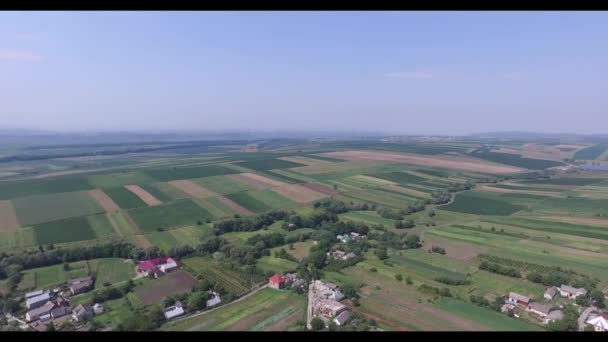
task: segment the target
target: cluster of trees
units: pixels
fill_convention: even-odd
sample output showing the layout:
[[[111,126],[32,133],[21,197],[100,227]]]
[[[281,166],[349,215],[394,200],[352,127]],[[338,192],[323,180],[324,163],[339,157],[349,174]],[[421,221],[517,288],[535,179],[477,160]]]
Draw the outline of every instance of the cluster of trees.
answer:
[[[476,304],[476,305],[500,312],[501,308],[504,303],[502,298],[497,296],[493,303],[484,298],[483,296],[471,295],[470,298],[471,303]]]
[[[275,252],[275,257],[291,261],[295,262],[299,262],[299,260],[290,254],[283,248],[282,248]]]
[[[450,288],[439,288],[431,286],[426,284],[423,284],[418,287],[419,291],[426,294],[437,295],[444,297],[452,297],[452,295],[449,289]]]
[[[549,331],[578,331],[578,321],[579,315],[578,311],[575,306],[571,305],[567,305],[562,309],[564,316],[562,320],[552,321],[546,326]]]
[[[432,252],[444,255],[446,254],[446,250],[443,248],[439,246],[432,246],[431,250]]]
[[[148,309],[138,309],[122,320],[117,326],[117,330],[122,331],[149,331],[157,329],[164,323],[165,319],[163,311],[157,304]]]
[[[482,261],[479,266],[479,269],[487,271],[494,273],[503,275],[516,278],[521,278],[521,274],[520,271],[515,268],[503,266],[499,264],[491,263],[486,261]]]
[[[405,219],[407,220],[400,221],[396,221],[394,225],[395,228],[400,229],[407,229],[412,228],[415,226],[415,222],[411,219]]]
[[[121,298],[131,292],[135,286],[131,279],[128,282],[120,287],[112,287],[104,288],[98,291],[94,292],[92,299],[92,303],[102,303],[106,301],[117,299]]]
[[[601,290],[594,289],[586,294],[585,296],[580,296],[576,298],[576,304],[577,304],[583,307],[587,307],[593,304],[594,305],[599,308],[604,308],[606,307],[604,295]]]
[[[264,234],[257,234],[251,237],[247,240],[247,244],[255,246],[261,249],[270,248],[278,246],[285,244],[285,240],[283,235],[275,232],[276,233]]]
[[[370,233],[369,238],[378,241],[382,245],[396,249],[400,250],[420,248],[422,245],[419,236],[415,234],[406,234],[402,235],[391,232],[381,232],[375,231],[372,233]]]
[[[377,212],[380,216],[387,219],[396,220],[401,220],[403,219],[403,215],[399,212],[388,208],[380,208]]]
[[[467,279],[459,279],[446,276],[442,276],[434,278],[435,281],[445,284],[450,285],[470,285],[471,281]]]
[[[432,196],[431,203],[437,205],[443,204],[447,203],[451,201],[452,195],[450,192],[444,190],[442,191],[437,191],[432,193],[431,196]]]
[[[293,211],[277,210],[272,211],[251,217],[244,218],[238,217],[218,222],[214,224],[214,231],[216,235],[219,235],[230,232],[255,231],[268,226],[279,220],[284,220],[295,214]]]

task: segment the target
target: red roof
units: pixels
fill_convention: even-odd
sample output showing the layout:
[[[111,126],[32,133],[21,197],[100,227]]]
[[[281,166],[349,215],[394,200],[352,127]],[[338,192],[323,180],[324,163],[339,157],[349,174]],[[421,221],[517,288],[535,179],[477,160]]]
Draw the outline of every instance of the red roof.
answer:
[[[141,260],[137,267],[139,271],[147,271],[154,268],[159,265],[166,263],[168,259],[171,259],[168,257],[158,257],[160,258],[156,258],[142,261]]]
[[[270,283],[271,282],[277,283],[279,284],[285,282],[286,280],[285,278],[276,274],[269,278]]]

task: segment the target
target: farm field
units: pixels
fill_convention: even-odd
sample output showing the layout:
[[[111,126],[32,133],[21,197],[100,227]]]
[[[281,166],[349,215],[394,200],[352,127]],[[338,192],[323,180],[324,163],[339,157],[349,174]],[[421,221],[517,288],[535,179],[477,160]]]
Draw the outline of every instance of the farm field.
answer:
[[[144,207],[146,206],[146,203],[139,197],[135,194],[124,187],[121,186],[112,188],[104,189],[104,192],[122,209],[130,209]]]
[[[42,244],[70,242],[95,239],[97,236],[86,217],[78,217],[57,221],[56,221],[34,225],[33,228],[37,243]]]
[[[288,260],[279,258],[272,256],[264,256],[257,261],[256,266],[260,269],[265,272],[270,272],[282,274],[286,272],[293,271],[297,268],[298,264],[295,262]]]
[[[27,226],[74,217],[94,214],[104,212],[103,208],[85,192],[69,192],[46,195],[37,195],[15,199],[13,202],[19,222],[22,226]]]
[[[191,200],[179,200],[166,204],[155,206],[140,208],[129,211],[129,215],[141,230],[145,232],[151,232],[160,229],[170,229],[185,226],[196,225],[198,221],[204,222],[208,219],[212,219],[212,215],[206,210],[199,206]]]
[[[608,147],[607,145],[598,144],[598,145],[591,146],[580,150],[575,153],[573,158],[575,159],[586,160],[593,160],[597,158],[604,153],[604,152]]]
[[[458,193],[453,202],[447,205],[439,207],[442,210],[453,211],[471,214],[486,215],[510,215],[526,208],[525,206],[519,205],[511,204],[506,201],[501,201],[481,196],[473,192]]]
[[[268,189],[266,190],[260,190],[243,192],[226,195],[227,198],[235,202],[245,208],[253,212],[258,213],[278,208],[287,208],[296,206],[298,204]]]
[[[145,171],[146,174],[160,181],[167,181],[185,179],[189,179],[237,173],[239,171],[220,165],[202,165],[204,166],[182,167],[177,167],[168,169],[150,170]]]
[[[219,282],[226,290],[239,295],[249,290],[250,286],[248,279],[244,279],[237,273],[230,270],[220,268],[218,264],[209,259],[200,257],[186,258],[183,261],[185,268],[194,274],[209,280]]]
[[[135,295],[144,305],[159,304],[163,298],[177,294],[190,292],[196,281],[190,274],[182,270],[178,270],[163,276],[156,279],[145,279],[143,284],[138,286],[134,290]]]
[[[0,182],[0,199],[10,199],[35,195],[40,195],[58,193],[73,192],[92,189],[92,187],[85,178],[72,176],[70,177],[66,176],[66,177],[47,179],[18,181],[14,182]]]
[[[182,331],[286,331],[296,321],[305,319],[306,313],[306,303],[305,298],[289,291],[279,291],[266,288],[240,302],[227,304],[213,311],[194,318],[188,319],[173,323],[167,323],[161,330]]]
[[[287,161],[286,160],[276,159],[264,159],[254,160],[234,163],[237,165],[250,169],[258,171],[262,171],[276,169],[281,169],[292,168],[301,166],[305,166],[304,164]]]

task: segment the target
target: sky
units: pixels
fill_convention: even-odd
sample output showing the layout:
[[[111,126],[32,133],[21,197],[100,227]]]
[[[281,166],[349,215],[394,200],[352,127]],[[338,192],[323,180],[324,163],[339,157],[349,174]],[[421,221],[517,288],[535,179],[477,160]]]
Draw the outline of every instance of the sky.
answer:
[[[125,130],[313,130],[369,130],[403,134],[441,134],[454,135],[494,131],[521,131],[586,133],[608,133],[608,12],[117,12],[110,12],[0,12],[0,127],[80,131]]]

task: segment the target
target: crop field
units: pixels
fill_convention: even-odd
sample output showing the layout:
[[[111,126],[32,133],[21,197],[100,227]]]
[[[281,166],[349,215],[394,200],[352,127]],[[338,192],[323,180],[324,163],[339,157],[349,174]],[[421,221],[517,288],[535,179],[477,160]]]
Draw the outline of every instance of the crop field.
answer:
[[[55,244],[60,243],[95,239],[97,236],[86,217],[77,217],[63,220],[50,222],[34,225],[33,227],[37,243],[42,244],[47,244],[51,243]]]
[[[515,185],[499,184],[495,184],[491,186],[495,188],[514,190],[531,191],[553,192],[562,192],[566,190],[564,189],[559,188],[543,187],[538,186],[536,187],[532,186],[528,186],[522,185],[523,186]]]
[[[236,173],[239,171],[220,165],[203,165],[205,166],[187,167],[178,167],[166,169],[152,170],[146,170],[145,173],[152,177],[162,181],[167,181],[183,179],[189,179],[213,176],[223,175]]]
[[[35,195],[69,192],[93,189],[92,187],[86,179],[82,177],[69,177],[64,177],[52,179],[29,180],[10,182],[0,182],[0,199],[10,199]]]
[[[294,323],[299,320],[306,320],[306,303],[305,298],[289,291],[279,291],[266,288],[240,302],[230,303],[213,311],[194,318],[187,319],[177,322],[165,324],[161,330],[182,331],[286,331]]]
[[[231,194],[227,195],[226,197],[252,212],[258,213],[278,208],[286,208],[296,206],[296,203],[268,189],[264,190],[250,191]]]
[[[107,214],[100,214],[96,215],[93,215],[85,217],[88,221],[89,225],[95,234],[96,237],[101,238],[107,236],[113,235],[115,232],[113,226],[108,217]]]
[[[253,170],[260,171],[276,169],[283,169],[296,167],[305,166],[304,164],[297,163],[279,159],[273,158],[271,159],[262,159],[238,162],[234,164]]]
[[[471,192],[457,194],[453,202],[447,205],[439,207],[442,210],[446,210],[471,214],[486,215],[501,215],[503,216],[510,215],[526,208],[525,206],[511,204],[505,201],[501,201],[479,196]]]
[[[490,152],[476,152],[470,154],[473,156],[482,159],[487,160],[498,163],[529,169],[536,170],[540,170],[552,167],[563,165],[563,163],[549,160],[528,158],[513,154],[508,153]]]
[[[188,273],[181,270],[178,270],[155,279],[145,279],[143,284],[135,288],[134,291],[135,296],[145,305],[157,304],[160,303],[163,298],[177,294],[190,292],[197,280]]]
[[[98,174],[92,175],[88,177],[89,183],[98,188],[109,188],[120,187],[124,185],[131,184],[140,184],[144,183],[153,182],[154,179],[140,171],[134,171],[132,172],[124,172],[104,174]]]
[[[242,182],[237,181],[231,176],[214,176],[210,177],[206,177],[202,178],[194,179],[192,181],[213,192],[222,195],[239,192],[256,189]]]
[[[209,198],[205,199],[195,199],[194,201],[200,206],[209,212],[213,217],[218,218],[223,218],[231,216],[238,212],[231,208],[231,207],[224,203],[218,198]]]
[[[4,201],[0,201],[0,232],[14,232],[19,228],[19,224],[13,203],[10,201],[6,201],[2,200]]]
[[[29,247],[37,244],[34,229],[31,227],[23,227],[14,232],[0,232],[0,250],[7,250],[11,249]]]
[[[399,184],[418,183],[426,180],[425,179],[408,173],[402,172],[392,172],[390,173],[382,173],[370,174],[368,175],[377,178],[388,180]]]
[[[201,238],[211,231],[206,226],[191,226],[189,227],[178,228],[160,232],[156,231],[146,234],[145,237],[155,246],[159,247],[161,250],[166,251],[175,246],[184,245],[188,245],[195,247],[199,242]]]
[[[199,206],[191,200],[179,200],[170,203],[161,205],[134,209],[129,211],[129,215],[141,230],[147,232],[155,231],[159,228],[164,229],[170,229],[185,226],[196,225],[198,221],[204,222],[208,219],[212,219],[212,215],[206,210]]]
[[[571,197],[567,198],[549,198],[531,207],[535,213],[549,214],[569,215],[574,216],[585,216],[608,215],[608,199],[594,199],[578,197]]]
[[[148,183],[146,184],[140,184],[139,187],[161,202],[168,202],[173,200],[177,198],[168,194],[159,187],[158,185],[164,183]]]
[[[383,225],[387,227],[391,227],[395,224],[395,220],[387,219],[382,217],[375,211],[352,211],[344,214],[339,214],[339,218],[342,220],[345,220],[357,222],[361,222],[365,223],[369,225]]]
[[[65,193],[61,193],[45,195],[37,195],[15,199],[13,202],[17,216],[21,225],[26,226],[74,217],[99,213],[103,212],[103,208],[85,192],[69,192]]]
[[[185,267],[194,274],[198,276],[201,276],[206,279],[220,283],[224,288],[232,293],[239,295],[244,293],[249,290],[250,284],[248,280],[243,278],[236,272],[223,268],[219,267],[219,265],[211,260],[200,257],[194,257],[192,258],[188,258],[183,260]]]
[[[608,149],[607,145],[598,144],[600,145],[596,145],[582,149],[575,153],[573,158],[575,159],[584,160],[593,160],[597,158],[604,153],[605,150]]]
[[[104,192],[122,209],[130,209],[143,207],[147,206],[145,202],[132,192],[125,188],[121,186],[112,188],[104,189]]]
[[[544,180],[523,181],[522,183],[531,184],[553,185],[576,186],[582,186],[594,184],[604,181],[604,179],[590,178],[569,178],[563,177],[565,178],[555,178]]]

